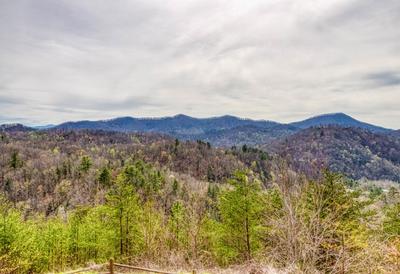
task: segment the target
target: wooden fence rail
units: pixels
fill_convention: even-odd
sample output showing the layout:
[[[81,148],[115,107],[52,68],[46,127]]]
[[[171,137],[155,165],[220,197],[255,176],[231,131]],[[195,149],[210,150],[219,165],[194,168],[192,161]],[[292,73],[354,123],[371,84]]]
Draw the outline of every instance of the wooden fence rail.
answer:
[[[95,265],[88,267],[79,269],[66,272],[63,273],[66,274],[73,274],[78,273],[85,272],[93,270],[99,270],[108,264],[98,264],[100,265]]]
[[[152,273],[171,274],[176,274],[178,273],[164,271],[160,270],[151,269],[135,266],[128,265],[116,263],[115,264],[111,258],[109,265],[110,274],[115,274],[114,270],[116,266],[117,267],[129,269],[136,270],[138,270]]]
[[[117,263],[114,262],[111,258],[108,264],[101,264],[95,265],[85,268],[83,268],[66,272],[63,273],[66,274],[73,274],[90,271],[93,270],[100,270],[107,266],[108,269],[110,274],[119,274],[115,270],[116,267],[121,268],[136,270],[153,273],[166,274],[177,274],[179,273],[159,270],[146,268],[135,266],[128,265]],[[193,269],[192,274],[196,274],[196,273],[195,269],[194,271]]]

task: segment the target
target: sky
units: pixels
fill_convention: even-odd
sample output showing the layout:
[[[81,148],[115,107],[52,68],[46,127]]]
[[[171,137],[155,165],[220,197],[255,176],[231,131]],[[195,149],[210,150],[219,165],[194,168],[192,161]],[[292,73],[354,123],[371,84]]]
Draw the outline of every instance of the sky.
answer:
[[[400,0],[239,0],[124,0],[98,0],[94,1],[70,0],[0,0],[0,123],[19,122],[29,125],[58,123],[69,120],[106,119],[120,116],[149,117],[169,116],[181,113],[196,117],[205,117],[229,114],[249,118],[289,122],[324,113],[343,112],[363,121],[391,128],[400,128]]]

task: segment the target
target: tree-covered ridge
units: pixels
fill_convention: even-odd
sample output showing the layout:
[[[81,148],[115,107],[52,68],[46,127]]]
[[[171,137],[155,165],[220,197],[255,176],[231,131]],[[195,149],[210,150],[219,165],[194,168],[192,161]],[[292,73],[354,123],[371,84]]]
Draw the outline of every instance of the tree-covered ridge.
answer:
[[[0,160],[0,187],[8,196],[12,202],[28,210],[44,212],[49,216],[61,206],[68,207],[78,204],[90,204],[98,200],[104,200],[106,190],[109,184],[126,165],[140,160],[154,165],[157,170],[179,177],[190,177],[195,181],[202,181],[221,182],[227,179],[238,169],[249,168],[253,170],[261,180],[265,183],[269,175],[270,164],[266,153],[258,150],[245,148],[226,150],[213,148],[210,144],[201,141],[193,142],[184,142],[168,137],[155,134],[132,134],[98,131],[90,131],[68,132],[61,131],[39,132],[28,132],[4,133],[0,135],[0,149],[2,153]]]
[[[204,134],[211,130],[219,130],[230,129],[241,126],[256,126],[260,128],[268,128],[280,125],[279,123],[270,121],[245,119],[227,115],[218,117],[204,118],[196,118],[181,114],[170,117],[152,118],[144,118],[122,117],[108,120],[92,121],[87,121],[67,122],[56,126],[57,129],[72,130],[84,129],[89,130],[103,130],[123,132],[154,132],[168,134],[175,136],[195,136],[200,134]]]
[[[278,140],[285,137],[295,133],[300,129],[289,125],[278,125],[271,127],[267,128],[263,128],[258,126],[252,125],[244,125],[232,128],[224,129],[218,129],[210,130],[202,134],[178,136],[179,137],[191,140],[199,139],[204,141],[209,142],[214,145],[220,147],[226,147],[239,146],[246,145],[256,147],[256,146],[268,144],[275,140]]]
[[[400,139],[395,135],[374,133],[357,128],[346,128],[334,126],[325,126],[306,129],[284,139],[277,141],[270,145],[262,147],[270,152],[281,156],[287,159],[295,170],[301,171],[310,174],[317,168],[328,168],[333,171],[342,173],[349,177],[356,179],[364,178],[379,180],[390,180],[400,182]]]
[[[16,135],[23,132],[27,133],[34,132],[41,134],[56,135],[61,132],[57,128],[67,129],[72,136],[74,130],[81,137],[80,131],[87,132],[87,129],[104,129],[103,135],[118,136],[117,143],[131,141],[128,137],[123,137],[123,132],[127,132],[126,136],[137,134],[143,136],[145,131],[150,136],[173,140],[177,138],[183,142],[188,140],[195,142],[200,139],[202,143],[228,150],[232,147],[255,147],[290,160],[294,169],[306,172],[324,167],[344,174],[354,179],[365,178],[376,180],[386,179],[399,181],[399,165],[395,160],[400,158],[399,140],[400,136],[397,131],[375,126],[356,120],[349,116],[342,113],[337,113],[318,116],[298,122],[289,124],[281,124],[270,121],[243,119],[232,116],[227,116],[199,119],[183,115],[160,118],[138,118],[124,117],[115,119],[99,121],[86,121],[66,123],[52,129],[37,130],[18,124],[13,124],[0,126],[0,132]],[[181,155],[171,160],[179,165]],[[186,165],[174,167],[179,170]],[[160,159],[146,159],[151,161]],[[193,170],[184,172],[193,173]]]
[[[196,118],[181,114],[170,117],[150,118],[143,118],[123,117],[107,120],[66,122],[56,126],[54,128],[72,130],[88,129],[95,130],[103,130],[125,132],[155,132],[167,134],[186,139],[189,138],[201,139],[202,135],[207,138],[212,137],[208,134],[215,135],[215,132],[222,131],[217,134],[223,134],[223,131],[244,127],[250,127],[254,130],[257,129],[261,132],[266,129],[275,128],[279,130],[285,130],[293,131],[318,126],[336,125],[346,127],[355,127],[369,130],[372,132],[390,132],[393,130],[359,121],[343,113],[331,113],[313,117],[300,121],[286,124],[265,120],[255,120],[226,115],[218,117],[202,118]]]

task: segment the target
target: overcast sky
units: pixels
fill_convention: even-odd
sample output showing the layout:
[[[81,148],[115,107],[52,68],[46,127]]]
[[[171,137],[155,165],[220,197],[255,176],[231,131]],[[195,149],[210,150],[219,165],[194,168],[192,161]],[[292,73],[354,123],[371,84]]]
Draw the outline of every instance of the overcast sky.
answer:
[[[323,113],[344,112],[358,119],[392,128],[400,128],[400,0],[242,0],[160,1],[146,0],[0,0],[0,122],[22,122],[28,124],[56,123],[67,120],[102,119],[120,116],[166,116],[182,113],[197,117],[214,116],[228,114],[251,118],[290,122]]]

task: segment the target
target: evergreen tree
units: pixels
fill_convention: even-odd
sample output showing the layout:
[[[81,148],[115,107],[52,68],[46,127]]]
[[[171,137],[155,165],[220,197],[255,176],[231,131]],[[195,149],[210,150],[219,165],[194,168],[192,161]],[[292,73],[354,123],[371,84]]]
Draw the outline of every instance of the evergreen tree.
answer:
[[[400,238],[400,203],[395,204],[389,207],[385,210],[385,216],[383,224],[383,227],[384,231],[389,238]]]
[[[368,202],[363,202],[358,200],[360,193],[356,191],[349,192],[345,186],[345,181],[341,175],[326,171],[322,180],[318,182],[311,181],[306,183],[297,206],[294,228],[308,234],[308,238],[311,242],[303,242],[298,238],[294,240],[294,245],[301,246],[313,246],[315,249],[307,249],[310,253],[305,265],[313,265],[320,269],[328,269],[331,271],[345,271],[344,267],[346,260],[350,260],[348,253],[349,249],[356,250],[362,248],[362,243],[366,241],[368,236],[365,225],[366,219],[371,212],[364,210]],[[301,248],[295,251],[297,258],[303,257]]]
[[[113,215],[116,219],[116,224],[118,229],[119,247],[119,255],[131,255],[135,247],[135,239],[138,222],[138,217],[140,214],[140,208],[137,195],[134,186],[128,182],[127,182],[122,172],[117,178],[116,182],[110,190],[107,196],[107,205],[113,213]]]
[[[22,161],[20,160],[18,151],[13,151],[11,155],[10,163],[9,163],[11,168],[16,169],[22,166]]]
[[[111,180],[111,175],[110,171],[107,167],[103,167],[100,172],[98,176],[98,180],[101,185],[104,186],[110,186]]]
[[[82,172],[87,173],[92,165],[92,161],[90,157],[86,155],[81,158],[80,169]]]
[[[254,255],[261,247],[261,237],[262,219],[264,207],[264,200],[259,181],[250,177],[243,171],[235,172],[234,179],[229,180],[230,187],[220,193],[219,200],[219,210],[222,221],[222,225],[221,250],[225,253],[224,257],[229,260],[240,261],[248,260],[252,259]]]
[[[187,245],[187,227],[186,227],[188,223],[186,219],[186,215],[185,208],[182,202],[181,201],[177,201],[172,205],[171,212],[169,222],[169,228],[173,236],[172,245],[171,247],[178,250],[182,248]]]

